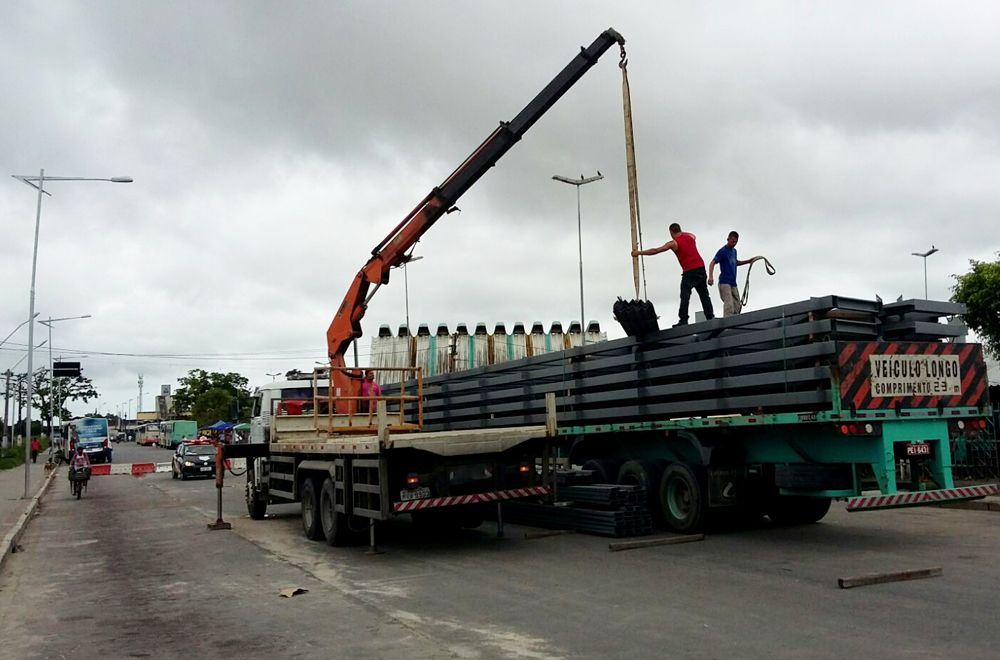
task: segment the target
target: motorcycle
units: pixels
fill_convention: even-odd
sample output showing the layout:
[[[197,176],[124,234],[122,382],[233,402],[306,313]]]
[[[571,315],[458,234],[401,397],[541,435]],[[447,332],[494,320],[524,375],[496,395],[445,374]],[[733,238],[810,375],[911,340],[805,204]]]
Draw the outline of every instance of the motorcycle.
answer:
[[[87,487],[91,474],[91,467],[85,467],[75,468],[71,467],[68,474],[71,488],[71,492],[78,500],[82,497],[82,493]]]

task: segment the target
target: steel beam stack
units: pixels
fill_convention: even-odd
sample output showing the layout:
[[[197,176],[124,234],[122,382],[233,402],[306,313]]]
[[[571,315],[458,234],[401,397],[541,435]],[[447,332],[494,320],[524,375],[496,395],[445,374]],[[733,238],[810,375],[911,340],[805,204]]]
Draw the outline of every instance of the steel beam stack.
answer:
[[[651,514],[645,506],[637,505],[623,506],[614,510],[592,509],[573,506],[564,506],[518,502],[503,502],[503,520],[507,522],[551,529],[571,529],[581,532],[613,537],[636,536],[652,533]]]
[[[936,341],[963,335],[964,327],[939,323],[938,319],[964,312],[963,306],[950,303],[914,300],[890,304],[831,295],[735,316],[666,329],[641,337],[630,337],[500,364],[424,379],[424,430],[454,430],[544,424],[544,394],[556,393],[559,425],[597,425],[706,415],[829,410],[835,393],[830,391],[840,345],[844,341]],[[383,388],[388,395],[399,385]]]

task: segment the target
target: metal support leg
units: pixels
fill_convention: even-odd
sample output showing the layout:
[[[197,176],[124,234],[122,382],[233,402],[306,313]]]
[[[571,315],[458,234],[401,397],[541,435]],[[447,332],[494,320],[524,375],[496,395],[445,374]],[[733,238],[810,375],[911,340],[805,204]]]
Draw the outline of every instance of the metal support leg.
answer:
[[[231,530],[231,524],[223,520],[222,515],[222,494],[223,492],[221,486],[217,486],[217,519],[215,523],[209,523],[207,526],[209,530],[217,531],[218,530]]]
[[[231,529],[231,524],[223,520],[222,508],[225,466],[222,446],[218,445],[216,449],[216,478],[217,500],[217,519],[215,523],[210,523],[207,525],[208,529],[214,531]]]
[[[372,519],[370,526],[370,546],[365,555],[378,555],[383,553],[383,551],[378,549],[375,538],[375,527],[376,521]]]
[[[503,538],[504,536],[502,514],[501,502],[497,502],[497,538]]]

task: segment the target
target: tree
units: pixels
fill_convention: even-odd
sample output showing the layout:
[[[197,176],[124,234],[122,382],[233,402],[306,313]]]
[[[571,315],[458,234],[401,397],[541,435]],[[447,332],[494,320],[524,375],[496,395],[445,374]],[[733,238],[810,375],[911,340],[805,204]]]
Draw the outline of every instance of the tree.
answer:
[[[62,377],[56,378],[54,384],[50,378],[48,369],[42,368],[35,372],[32,399],[36,408],[39,412],[39,419],[48,424],[51,418],[52,407],[50,403],[55,395],[54,407],[55,411],[55,416],[62,420],[70,418],[72,414],[65,406],[67,401],[74,401],[81,400],[86,403],[99,397],[99,393],[95,389],[91,380],[82,376],[68,378]]]
[[[988,352],[1000,360],[1000,252],[997,260],[993,262],[970,261],[971,271],[963,275],[953,275],[956,281],[951,300],[966,305],[967,313],[962,316],[964,323],[981,337]]]
[[[190,370],[187,376],[177,379],[181,386],[174,394],[173,399],[174,408],[179,413],[190,413],[201,427],[219,420],[244,421],[249,420],[252,404],[252,396],[248,386],[248,379],[238,373],[210,373],[200,369]]]

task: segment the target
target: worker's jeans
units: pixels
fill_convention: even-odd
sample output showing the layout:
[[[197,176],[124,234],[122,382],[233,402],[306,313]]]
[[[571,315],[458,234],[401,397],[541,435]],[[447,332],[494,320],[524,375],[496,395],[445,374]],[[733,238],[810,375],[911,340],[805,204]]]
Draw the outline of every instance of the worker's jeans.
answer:
[[[719,282],[719,290],[723,305],[723,316],[727,317],[740,314],[742,306],[739,290],[736,285],[723,284]]]
[[[687,271],[682,274],[680,293],[679,324],[683,325],[688,323],[688,311],[691,292],[693,287],[698,293],[707,320],[714,319],[713,307],[709,294],[707,283],[707,274],[704,267]]]

